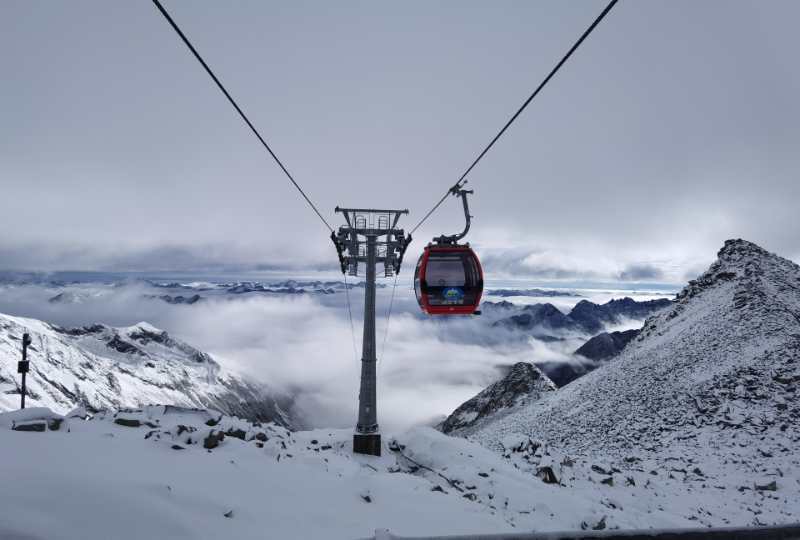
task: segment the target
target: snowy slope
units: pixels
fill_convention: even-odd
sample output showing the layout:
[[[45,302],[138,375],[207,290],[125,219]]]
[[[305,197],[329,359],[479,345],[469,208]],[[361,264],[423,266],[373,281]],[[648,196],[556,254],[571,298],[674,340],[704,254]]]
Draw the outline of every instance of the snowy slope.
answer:
[[[227,413],[260,420],[272,420],[289,426],[290,420],[285,411],[287,400],[277,397],[265,387],[250,383],[225,370],[208,355],[143,322],[123,329],[99,325],[77,328],[62,328],[36,320],[0,315],[0,411],[19,408],[20,378],[16,372],[17,362],[20,358],[21,338],[24,332],[31,333],[32,345],[28,348],[31,371],[28,376],[28,406],[44,406],[63,413],[80,404],[91,410],[159,403],[176,405],[211,407]]]
[[[654,508],[675,504],[701,523],[723,524],[734,518],[751,524],[800,520],[800,405],[797,394],[800,383],[800,267],[747,241],[728,240],[710,269],[680,292],[674,305],[647,320],[639,336],[616,359],[563,388],[493,421],[461,432],[495,451],[507,453],[509,440],[566,456],[571,465],[569,478],[649,486],[667,498]],[[540,467],[530,451],[512,452],[521,466]],[[709,494],[703,504],[692,502],[691,492]]]
[[[543,482],[494,453],[466,440],[448,437],[429,428],[416,428],[395,437],[385,436],[382,458],[351,454],[351,430],[321,430],[292,432],[273,424],[253,424],[213,412],[166,407],[147,407],[136,410],[106,411],[84,421],[82,411],[63,419],[42,408],[0,414],[0,446],[5,452],[0,464],[0,478],[15,489],[0,490],[0,537],[36,539],[214,539],[218,538],[347,539],[371,536],[377,528],[386,528],[399,535],[419,535],[545,531],[605,526],[636,527],[689,525],[679,517],[653,517],[637,501],[625,501],[625,511],[605,485],[589,485],[577,492]]]

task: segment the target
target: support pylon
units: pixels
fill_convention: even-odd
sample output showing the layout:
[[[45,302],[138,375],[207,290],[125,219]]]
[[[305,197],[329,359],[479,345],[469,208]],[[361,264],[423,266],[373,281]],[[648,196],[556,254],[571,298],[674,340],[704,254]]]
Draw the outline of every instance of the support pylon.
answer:
[[[358,274],[359,263],[364,263],[366,267],[365,301],[358,417],[353,439],[353,452],[376,456],[381,456],[381,438],[377,416],[376,367],[377,362],[375,321],[376,271],[378,263],[383,263],[385,276],[389,277],[399,272],[405,250],[412,238],[396,227],[401,214],[407,214],[409,210],[345,209],[337,207],[335,212],[344,214],[347,225],[340,227],[338,233],[332,233],[331,237],[337,249],[342,271],[354,276]]]

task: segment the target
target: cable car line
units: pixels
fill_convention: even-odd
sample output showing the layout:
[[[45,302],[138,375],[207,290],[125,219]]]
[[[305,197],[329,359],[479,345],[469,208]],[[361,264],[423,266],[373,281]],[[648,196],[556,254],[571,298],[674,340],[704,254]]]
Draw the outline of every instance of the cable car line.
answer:
[[[354,354],[354,358],[358,363],[358,354],[356,342],[354,326],[349,291],[349,287],[347,279],[347,275],[345,272],[344,276],[344,280],[348,313],[351,332],[352,342]]]
[[[436,204],[415,226],[411,231],[412,235],[444,201],[450,193],[454,193],[461,188],[466,181],[466,177],[505,132],[536,96],[547,84],[603,19],[610,11],[619,0],[611,0],[605,8],[585,31],[533,92],[507,122],[461,176],[454,186],[450,188],[440,200]]]
[[[237,103],[195,48],[163,6],[159,0],[152,0],[155,5],[179,36],[215,83],[271,156],[294,186],[312,209],[329,230],[332,234],[334,230],[323,216],[315,205],[296,181]]]
[[[389,328],[392,312],[396,289],[397,285],[398,273],[395,273],[395,277],[391,294],[389,307],[388,307],[385,326],[384,337],[381,350],[381,354],[379,358],[382,364],[384,358],[385,350],[389,332]]]

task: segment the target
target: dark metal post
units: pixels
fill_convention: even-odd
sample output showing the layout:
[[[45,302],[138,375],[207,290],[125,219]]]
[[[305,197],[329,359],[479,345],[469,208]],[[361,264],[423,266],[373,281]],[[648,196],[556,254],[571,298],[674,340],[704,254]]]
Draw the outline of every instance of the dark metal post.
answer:
[[[376,378],[376,339],[375,316],[376,272],[376,235],[367,235],[366,252],[367,257],[366,266],[366,273],[361,373],[358,420],[354,437],[354,452],[379,456],[381,452],[381,438],[377,421]]]
[[[26,375],[29,370],[29,362],[27,359],[27,349],[31,342],[31,338],[28,333],[24,333],[22,340],[22,360],[18,364],[18,371],[21,375],[21,409],[25,409],[25,400],[27,391],[26,384]]]

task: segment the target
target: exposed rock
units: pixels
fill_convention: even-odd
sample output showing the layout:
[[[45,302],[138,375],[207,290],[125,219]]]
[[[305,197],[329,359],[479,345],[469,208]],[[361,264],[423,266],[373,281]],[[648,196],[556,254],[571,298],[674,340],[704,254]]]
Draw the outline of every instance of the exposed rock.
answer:
[[[645,319],[654,313],[672,305],[672,301],[667,299],[660,299],[645,301],[636,301],[628,297],[620,299],[613,299],[605,304],[599,305],[585,300],[579,301],[569,313],[569,318],[586,332],[594,334],[602,330],[605,324],[618,324],[623,318],[636,319]]]
[[[494,383],[456,409],[440,426],[441,431],[448,433],[475,425],[476,423],[510,408],[539,399],[543,393],[554,391],[556,386],[533,364],[521,362],[514,365],[504,378]]]
[[[759,491],[777,491],[777,484],[775,480],[774,480],[764,484],[757,484],[755,485],[755,489]]]
[[[629,342],[633,340],[639,333],[638,329],[623,331],[617,331],[609,333],[605,332],[599,334],[588,340],[585,344],[575,351],[575,353],[589,359],[598,361],[607,360],[619,354]]]
[[[601,331],[607,325],[618,324],[627,319],[638,319],[642,320],[663,309],[672,305],[673,301],[666,299],[658,299],[646,301],[638,301],[626,297],[621,299],[614,299],[601,305],[585,300],[578,302],[569,313],[565,314],[549,303],[528,305],[522,308],[516,308],[519,312],[509,317],[496,321],[493,326],[516,330],[530,331],[543,330],[573,330],[594,335]]]
[[[141,421],[137,419],[117,418],[114,421],[114,423],[121,426],[138,428],[142,425]]]
[[[21,422],[13,424],[12,430],[16,431],[31,432],[42,432],[46,431],[47,427],[47,422],[40,420],[35,421]]]
[[[536,475],[544,482],[550,484],[558,484],[559,480],[556,474],[551,466],[547,465],[538,467]]]
[[[508,452],[509,433],[535,434],[545,447],[563,452],[578,460],[574,471],[587,470],[583,480],[598,472],[606,483],[636,484],[638,489],[667,489],[688,484],[694,489],[729,489],[725,498],[742,508],[760,509],[785,473],[780,472],[797,465],[794,451],[800,438],[800,409],[797,405],[797,376],[800,363],[800,266],[743,240],[731,240],[719,251],[717,260],[678,294],[677,299],[648,318],[640,332],[616,358],[584,376],[534,402],[519,406],[460,432],[534,473],[539,462],[528,453]],[[612,465],[590,470],[596,458],[608,459]]]
[[[18,318],[0,314],[0,357],[15,358],[18,354],[18,342],[14,338],[25,333],[31,334],[34,344],[28,350],[33,369],[28,376],[28,396],[30,406],[45,406],[62,413],[82,406],[83,417],[102,409],[135,406],[155,402],[216,409],[222,413],[262,421],[274,421],[286,426],[293,426],[294,422],[287,413],[292,404],[292,398],[275,392],[265,386],[247,381],[221,367],[211,356],[146,323],[124,328],[95,325],[72,328],[65,328],[29,319]],[[7,397],[18,391],[14,364],[0,362],[0,411],[16,407],[16,402]]]
[[[525,306],[519,314],[513,315],[507,319],[502,319],[496,322],[493,326],[497,326],[520,330],[529,330],[540,328],[551,330],[566,329],[574,327],[575,323],[567,316],[550,303],[536,304]]]
[[[225,434],[221,431],[211,430],[208,435],[204,438],[203,445],[205,449],[213,449],[219,446],[219,444],[225,439]]]
[[[238,429],[230,429],[225,432],[225,435],[228,436],[242,440],[245,440],[246,434],[245,430],[240,429],[236,428]]]

